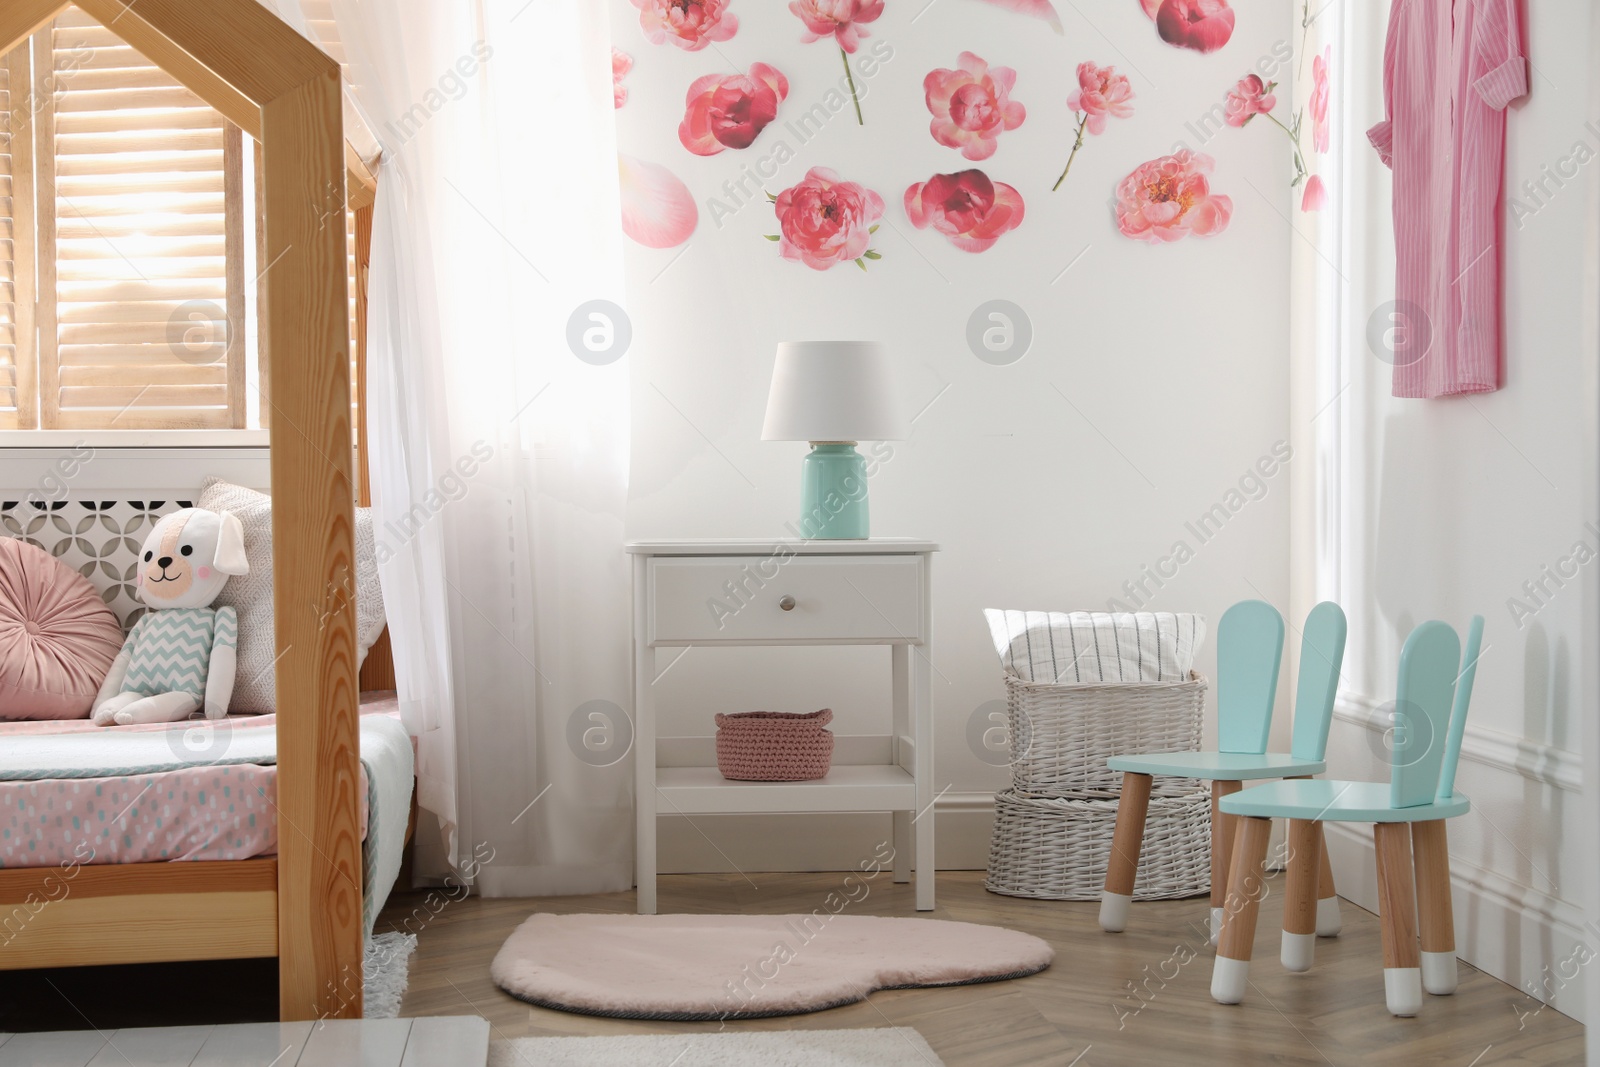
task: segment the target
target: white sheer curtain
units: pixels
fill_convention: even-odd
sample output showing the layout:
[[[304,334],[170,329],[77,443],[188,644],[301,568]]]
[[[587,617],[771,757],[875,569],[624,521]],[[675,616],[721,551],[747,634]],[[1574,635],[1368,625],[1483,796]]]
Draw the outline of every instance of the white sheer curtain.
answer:
[[[419,838],[419,874],[436,877],[465,865],[488,896],[616,891],[632,886],[630,729],[628,569],[621,550],[628,456],[627,360],[580,359],[567,344],[568,321],[579,306],[597,299],[622,304],[621,251],[608,39],[604,5],[577,0],[263,0],[346,64],[354,107],[381,149],[370,278],[368,411],[382,574],[403,713],[419,744],[419,801],[443,832]]]

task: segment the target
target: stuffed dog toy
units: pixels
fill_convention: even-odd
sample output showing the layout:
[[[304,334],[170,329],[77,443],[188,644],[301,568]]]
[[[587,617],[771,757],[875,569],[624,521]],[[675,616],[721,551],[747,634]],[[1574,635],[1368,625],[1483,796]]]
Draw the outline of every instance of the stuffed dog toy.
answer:
[[[203,708],[208,719],[225,717],[234,686],[237,658],[237,617],[233,607],[209,608],[231,576],[248,574],[242,526],[234,514],[187,508],[162,518],[144,542],[137,568],[137,596],[151,608],[135,623],[96,698],[92,722],[104,726],[180,721]]]

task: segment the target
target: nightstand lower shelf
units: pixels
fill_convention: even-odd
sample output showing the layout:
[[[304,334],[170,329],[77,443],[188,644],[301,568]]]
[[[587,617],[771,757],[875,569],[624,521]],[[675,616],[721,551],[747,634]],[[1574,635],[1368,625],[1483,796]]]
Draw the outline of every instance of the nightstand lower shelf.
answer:
[[[656,774],[659,814],[872,812],[916,810],[916,782],[912,775],[896,765],[835,766],[824,779],[796,782],[751,782],[726,780],[715,767],[658,767]]]

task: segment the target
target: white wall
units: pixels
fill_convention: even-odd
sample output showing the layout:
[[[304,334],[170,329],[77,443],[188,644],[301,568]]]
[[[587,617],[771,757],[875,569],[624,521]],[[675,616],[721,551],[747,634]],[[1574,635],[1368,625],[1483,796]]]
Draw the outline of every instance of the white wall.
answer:
[[[943,545],[935,569],[936,790],[946,788],[940,865],[984,866],[988,839],[982,797],[1009,779],[969,750],[965,728],[975,708],[1004,694],[980,611],[989,606],[1052,609],[1099,608],[1185,539],[1196,555],[1148,601],[1155,609],[1199,611],[1214,621],[1231,602],[1260,595],[1287,608],[1287,474],[1276,477],[1205,545],[1184,526],[1230,493],[1256,461],[1287,436],[1288,140],[1264,124],[1220,131],[1203,148],[1217,159],[1214,188],[1232,197],[1235,214],[1226,233],[1154,248],[1119,235],[1108,203],[1117,180],[1181,140],[1200,149],[1192,124],[1246,71],[1292,38],[1288,5],[1242,4],[1234,39],[1210,57],[1165,46],[1136,3],[1088,6],[1059,3],[1066,32],[975,0],[888,4],[868,43],[889,42],[894,55],[866,85],[864,127],[846,110],[803,146],[782,125],[823,97],[841,75],[838,49],[800,42],[801,25],[782,4],[734,4],[741,26],[732,39],[695,53],[646,43],[629,0],[612,0],[613,39],[634,58],[628,103],[617,113],[622,151],[671,166],[700,202],[699,228],[684,246],[659,251],[629,244],[629,313],[634,324],[631,537],[780,537],[796,514],[802,445],[758,440],[775,346],[782,339],[836,336],[887,340],[900,363],[914,432],[870,483],[874,534],[931,537]],[[708,734],[715,711],[834,707],[837,732],[885,732],[888,694],[885,650],[691,650],[658,685],[663,733]],[[783,138],[797,153],[764,187],[775,195],[821,164],[879,191],[887,203],[877,262],[819,272],[782,260],[763,235],[778,232],[772,209],[757,202],[714,225],[706,200]],[[771,820],[663,828],[662,869],[851,865],[884,828],[857,817],[763,835]],[[971,164],[930,138],[921,81],[965,50],[1018,71],[1014,95],[1029,111],[989,160]],[[691,156],[676,139],[687,85],[701,73],[746,69],[753,60],[778,66],[792,86],[777,120],[749,150]],[[1025,223],[979,255],[909,225],[900,198],[911,182],[975,166],[1018,188],[1027,203]],[[1072,143],[1068,97],[1078,61],[1113,63],[1133,79],[1137,113],[1087,140],[1060,192],[1050,193]],[[1030,316],[1036,337],[1027,356],[1009,367],[981,363],[964,341],[968,315],[989,298],[1013,300]],[[1210,643],[1199,666],[1213,672]]]
[[[1594,635],[1580,629],[1584,602],[1578,577],[1546,578],[1582,542],[1589,557],[1600,561],[1600,530],[1585,487],[1596,475],[1596,458],[1584,449],[1597,413],[1583,389],[1595,352],[1585,349],[1584,309],[1593,294],[1585,237],[1596,192],[1594,164],[1574,161],[1600,155],[1600,134],[1588,83],[1590,5],[1584,0],[1549,0],[1525,6],[1532,95],[1511,109],[1508,127],[1504,248],[1506,369],[1504,389],[1484,396],[1426,401],[1390,397],[1390,370],[1366,348],[1367,317],[1394,293],[1388,173],[1369,150],[1351,148],[1346,267],[1351,281],[1343,329],[1348,392],[1341,402],[1345,445],[1342,496],[1343,573],[1336,580],[1351,623],[1342,702],[1330,746],[1330,763],[1348,776],[1383,776],[1383,736],[1360,720],[1392,695],[1399,651],[1413,625],[1439,617],[1463,629],[1475,612],[1486,616],[1485,640],[1457,785],[1473,799],[1473,812],[1450,823],[1458,939],[1463,958],[1575,1015],[1581,1012],[1578,942],[1597,943],[1583,928],[1584,867],[1591,829],[1582,813],[1581,742],[1580,661],[1594,655]],[[1381,115],[1378,68],[1353,57],[1357,81],[1348,130],[1353,139]],[[1333,849],[1366,878],[1345,877],[1340,891],[1372,906],[1370,835],[1335,839]],[[1350,42],[1354,55],[1381,56],[1384,12],[1354,11]],[[1567,175],[1533,198],[1522,185],[1560,171]],[[1530,595],[1526,582],[1546,585]]]

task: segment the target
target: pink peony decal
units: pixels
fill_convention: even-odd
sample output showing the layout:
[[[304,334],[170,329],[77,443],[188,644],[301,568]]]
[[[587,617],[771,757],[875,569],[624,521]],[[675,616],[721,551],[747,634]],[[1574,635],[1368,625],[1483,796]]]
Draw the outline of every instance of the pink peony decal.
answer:
[[[871,35],[860,26],[874,21],[882,14],[884,0],[792,0],[788,8],[805,24],[807,33],[802,37],[802,42],[809,43],[832,36],[845,53],[855,53],[860,39]]]
[[[904,195],[904,205],[908,218],[917,229],[931,228],[944,235],[957,247],[969,252],[983,252],[995,244],[1002,235],[1020,225],[1024,216],[1024,202],[1017,190],[1007,184],[992,182],[982,170],[972,169],[958,173],[935,175],[927,181],[909,186]]]
[[[1127,77],[1117,72],[1114,66],[1100,67],[1088,61],[1079,64],[1077,71],[1079,86],[1068,98],[1067,105],[1080,116],[1074,144],[1065,167],[1052,189],[1058,189],[1066,177],[1078,151],[1084,143],[1085,131],[1096,136],[1104,130],[1107,117],[1127,118],[1133,114],[1132,102],[1134,95]]]
[[[859,99],[847,55],[855,52],[861,39],[870,35],[862,26],[876,20],[882,13],[884,0],[792,0],[788,8],[804,23],[806,30],[801,42],[808,43],[832,37],[838,44],[859,125],[864,124]]]
[[[1329,69],[1331,65],[1331,45],[1325,49],[1324,54],[1313,58],[1313,89],[1309,100],[1314,148],[1319,153],[1327,153],[1329,146],[1329,130],[1327,118],[1330,94],[1329,81]]]
[[[654,248],[670,248],[685,242],[697,227],[698,213],[694,200],[684,183],[664,166],[625,155],[618,155],[622,224],[625,234],[640,244]]]
[[[1319,175],[1313,175],[1307,180],[1301,204],[1301,209],[1306,212],[1320,211],[1327,203],[1327,194],[1325,186]]]
[[[826,270],[838,264],[853,261],[865,271],[866,261],[882,258],[869,245],[872,233],[876,231],[884,209],[883,199],[877,194],[857,183],[844,181],[830,168],[814,167],[795,185],[772,199],[781,234],[767,236],[768,240],[777,241],[782,258],[801,262],[815,270]]]
[[[1046,21],[1058,35],[1064,33],[1063,25],[1056,10],[1050,0],[984,0],[989,3],[1015,12]]]
[[[1266,114],[1272,111],[1277,101],[1273,93],[1277,83],[1266,83],[1258,75],[1251,73],[1240,79],[1236,86],[1227,93],[1225,100],[1225,120],[1228,125],[1241,128],[1258,114]]]
[[[1153,243],[1171,243],[1192,235],[1206,238],[1222,232],[1230,221],[1232,206],[1230,197],[1211,192],[1207,176],[1215,165],[1210,156],[1185,149],[1142,164],[1120,182],[1115,193],[1115,210],[1119,228],[1125,236]]]
[[[623,78],[629,73],[634,62],[630,55],[613,46],[612,51],[612,70],[614,101],[614,109],[622,107],[627,102],[629,91],[622,83]]]
[[[1174,46],[1209,53],[1220,49],[1230,40],[1235,24],[1235,14],[1226,0],[1140,0],[1146,15],[1154,20],[1159,34],[1164,41]]]
[[[738,25],[737,18],[727,11],[729,0],[631,0],[640,13],[640,25],[651,44],[671,43],[687,51],[701,51],[708,43],[728,40],[734,36]]]
[[[942,145],[959,149],[968,160],[984,160],[995,153],[999,133],[1019,127],[1025,119],[1025,110],[1022,104],[1008,98],[1015,81],[1015,71],[1007,67],[992,67],[972,52],[962,52],[958,58],[958,69],[935,69],[924,78],[925,102],[933,117],[929,127],[933,138]]]
[[[686,114],[679,128],[679,139],[689,151],[702,156],[714,155],[726,148],[742,149],[747,147],[776,116],[778,103],[788,95],[788,81],[781,72],[763,63],[753,63],[748,75],[707,75],[695,80],[688,89]]]

